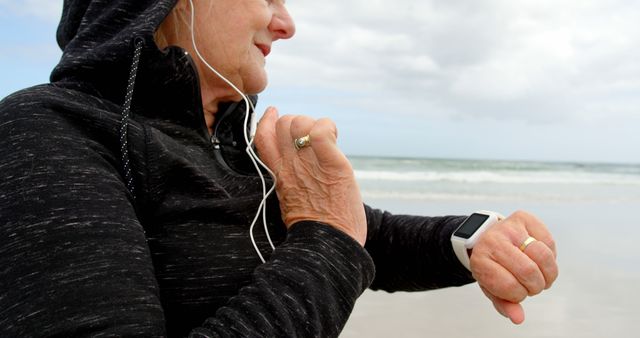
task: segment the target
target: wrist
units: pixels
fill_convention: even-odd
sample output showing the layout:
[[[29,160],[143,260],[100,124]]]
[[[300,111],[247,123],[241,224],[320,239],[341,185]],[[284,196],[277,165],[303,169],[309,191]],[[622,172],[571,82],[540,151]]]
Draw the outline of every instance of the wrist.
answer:
[[[452,246],[455,254],[461,264],[470,270],[470,258],[473,248],[480,237],[488,228],[499,221],[504,218],[501,214],[489,211],[479,211],[472,214],[463,221],[453,233],[451,237]]]

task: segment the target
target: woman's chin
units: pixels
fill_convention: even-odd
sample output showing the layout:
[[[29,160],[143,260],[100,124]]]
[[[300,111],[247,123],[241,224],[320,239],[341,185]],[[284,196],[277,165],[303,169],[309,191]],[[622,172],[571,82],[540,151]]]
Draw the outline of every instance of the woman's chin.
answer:
[[[245,87],[245,91],[244,89],[245,94],[254,95],[258,94],[262,92],[266,89],[268,82],[266,76],[264,78],[258,79],[253,79],[253,81],[247,82],[247,84]]]
[[[255,63],[249,65],[243,69],[239,72],[243,87],[243,93],[248,94],[254,95],[264,91],[267,86],[268,82],[268,78],[266,70],[263,65]]]

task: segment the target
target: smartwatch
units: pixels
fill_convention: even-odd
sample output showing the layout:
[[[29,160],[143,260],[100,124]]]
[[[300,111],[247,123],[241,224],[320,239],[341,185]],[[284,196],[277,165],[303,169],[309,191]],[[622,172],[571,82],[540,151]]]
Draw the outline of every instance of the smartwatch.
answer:
[[[473,248],[481,234],[491,226],[504,218],[501,214],[489,211],[477,211],[467,217],[464,221],[454,232],[451,238],[453,249],[457,257],[466,268],[470,270],[470,263],[468,250]]]

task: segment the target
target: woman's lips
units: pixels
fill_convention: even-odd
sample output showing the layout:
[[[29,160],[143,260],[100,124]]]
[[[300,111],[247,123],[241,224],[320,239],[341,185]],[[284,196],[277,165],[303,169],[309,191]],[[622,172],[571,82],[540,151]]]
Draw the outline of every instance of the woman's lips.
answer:
[[[262,53],[265,57],[270,54],[271,48],[269,45],[260,44],[256,44],[256,47],[260,49]]]

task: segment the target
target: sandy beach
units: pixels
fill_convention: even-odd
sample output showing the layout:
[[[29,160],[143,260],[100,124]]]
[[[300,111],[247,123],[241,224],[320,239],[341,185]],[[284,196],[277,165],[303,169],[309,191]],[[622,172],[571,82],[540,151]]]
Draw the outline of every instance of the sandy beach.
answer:
[[[640,225],[635,212],[640,205],[640,187],[617,187],[628,190],[622,199],[600,198],[599,188],[611,190],[611,186],[602,186],[573,192],[586,198],[574,199],[542,200],[525,198],[512,201],[498,199],[490,201],[465,199],[455,200],[381,198],[377,195],[367,196],[366,190],[373,186],[365,183],[364,196],[366,203],[396,213],[421,214],[426,215],[465,214],[478,209],[490,209],[508,213],[520,209],[531,211],[540,217],[549,227],[557,240],[560,275],[553,288],[524,302],[526,318],[522,325],[514,325],[495,311],[476,284],[420,293],[389,293],[368,291],[361,297],[341,337],[485,337],[489,338],[514,337],[626,337],[636,334],[635,320],[639,314],[640,292],[634,289],[640,284],[640,252],[636,245],[640,236]],[[579,185],[558,187],[558,189],[581,189]]]

